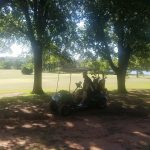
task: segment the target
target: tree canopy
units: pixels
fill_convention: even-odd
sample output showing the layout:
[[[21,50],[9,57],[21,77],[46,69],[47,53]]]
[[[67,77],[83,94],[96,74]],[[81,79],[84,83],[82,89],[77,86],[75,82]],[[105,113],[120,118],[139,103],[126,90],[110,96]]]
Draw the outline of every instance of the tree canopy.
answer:
[[[134,0],[130,1],[130,0],[125,1],[113,0],[83,0],[84,9],[83,13],[85,17],[87,29],[86,31],[87,35],[86,39],[87,47],[92,48],[97,54],[106,59],[109,63],[111,67],[117,75],[118,85],[118,92],[126,92],[125,83],[125,77],[129,62],[130,58],[134,55],[137,56],[140,52],[140,56],[144,58],[148,52],[149,54],[150,50],[148,45],[150,40],[149,36],[150,31],[149,29],[150,17],[149,19],[150,13],[150,2],[145,0],[146,1],[140,0],[136,1]],[[115,56],[119,62],[116,65],[113,61]],[[113,50],[116,48],[116,51]]]
[[[1,7],[1,27],[2,25],[1,31],[2,29],[1,35],[1,37],[3,33],[3,36],[11,38],[16,38],[18,37],[24,40],[21,41],[25,41],[24,39],[30,41],[34,57],[34,78],[33,93],[41,93],[43,92],[42,87],[42,55],[45,49],[51,49],[52,42],[53,43],[62,43],[63,39],[62,36],[66,30],[67,29],[67,25],[70,21],[67,17],[69,18],[69,14],[66,5],[70,3],[68,3],[64,1],[63,3],[57,0],[50,1],[48,0],[26,0],[22,1],[18,0],[9,0],[4,3],[3,7]]]
[[[133,62],[138,59],[147,60],[150,54],[150,31],[149,27],[150,21],[150,1],[144,0],[128,0],[124,1],[116,0],[66,0],[62,1],[56,0],[26,0],[22,1],[18,0],[2,0],[0,3],[0,37],[6,39],[6,40],[2,40],[1,44],[9,38],[13,41],[19,38],[21,42],[25,42],[29,41],[31,46],[34,58],[34,78],[33,93],[42,93],[42,61],[48,61],[47,56],[54,55],[60,56],[63,58],[70,58],[67,52],[71,52],[73,55],[78,54],[85,56],[85,52],[90,57],[96,56],[107,60],[109,64],[117,76],[118,86],[118,92],[126,92],[125,81],[126,72],[129,66],[129,62]],[[82,21],[84,22],[84,27],[80,28],[76,25]]]

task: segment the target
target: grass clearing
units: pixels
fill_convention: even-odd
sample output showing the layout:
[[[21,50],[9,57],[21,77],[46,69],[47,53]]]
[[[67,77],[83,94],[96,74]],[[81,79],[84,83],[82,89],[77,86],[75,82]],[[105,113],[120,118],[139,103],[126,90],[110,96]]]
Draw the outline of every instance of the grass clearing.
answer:
[[[0,70],[0,94],[13,93],[21,92],[25,93],[29,93],[32,91],[33,83],[33,75],[23,75],[20,70]],[[136,78],[136,76],[128,76],[126,79],[126,86],[129,91],[132,90],[146,89],[150,89],[150,76],[140,77],[141,78]],[[57,82],[58,78],[58,74],[54,73],[43,73],[43,87],[44,91],[48,92],[52,92],[56,91]],[[59,79],[59,86],[58,90],[65,89],[65,90],[69,90],[69,86],[70,74],[60,74]],[[115,75],[108,75],[106,81],[106,88],[110,91],[112,91],[117,89],[117,80]],[[83,82],[82,74],[81,73],[79,74],[72,74],[71,89],[72,92],[75,88],[75,83],[81,81]]]

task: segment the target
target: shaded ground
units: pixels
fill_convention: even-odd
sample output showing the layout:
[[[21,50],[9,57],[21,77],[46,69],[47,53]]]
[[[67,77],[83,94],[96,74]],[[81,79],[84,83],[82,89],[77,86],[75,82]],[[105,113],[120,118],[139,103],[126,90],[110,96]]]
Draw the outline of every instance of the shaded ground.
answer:
[[[68,150],[150,150],[150,90],[144,90],[142,91],[133,91],[128,95],[110,95],[110,99],[109,106],[107,110],[94,110],[78,112],[68,117],[63,118],[63,117],[54,116],[49,112],[48,105],[48,97],[46,96],[39,97],[39,96],[18,97],[10,98],[4,98],[0,100],[0,150]]]

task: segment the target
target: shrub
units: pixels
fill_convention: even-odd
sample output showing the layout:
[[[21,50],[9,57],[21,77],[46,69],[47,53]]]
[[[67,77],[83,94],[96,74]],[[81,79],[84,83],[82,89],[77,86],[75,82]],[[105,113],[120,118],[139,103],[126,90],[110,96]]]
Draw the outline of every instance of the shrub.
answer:
[[[33,73],[33,69],[30,67],[26,67],[26,66],[22,68],[21,72],[25,75],[29,75]]]

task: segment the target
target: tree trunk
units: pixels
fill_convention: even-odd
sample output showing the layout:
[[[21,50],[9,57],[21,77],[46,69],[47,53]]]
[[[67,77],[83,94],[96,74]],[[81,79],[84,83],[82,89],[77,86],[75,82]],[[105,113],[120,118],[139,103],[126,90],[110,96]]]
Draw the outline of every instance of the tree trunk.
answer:
[[[44,93],[42,89],[42,51],[40,45],[39,47],[37,42],[33,44],[33,43],[32,41],[32,45],[34,56],[34,78],[33,89],[32,93],[37,94],[42,94]]]
[[[20,2],[20,5],[23,12],[24,13],[26,20],[26,23],[27,23],[28,32],[27,32],[27,35],[31,43],[32,49],[33,50],[33,55],[34,55],[34,83],[33,83],[33,90],[32,93],[34,93],[34,94],[43,94],[43,90],[42,90],[42,48],[41,45],[40,45],[41,43],[37,39],[35,35],[38,33],[34,32],[35,28],[36,27],[36,30],[38,30],[39,27],[40,27],[39,22],[38,23],[36,22],[37,21],[37,19],[33,20],[34,23],[33,24],[31,18],[30,18],[30,13],[29,13],[30,11],[29,10],[30,10],[30,8],[27,0],[26,1],[24,1],[24,3],[22,3]],[[36,17],[37,13],[35,13],[36,12],[36,9],[34,13],[35,13],[35,16],[34,16],[36,18],[37,16]],[[36,25],[38,26],[34,26],[34,23],[37,23]],[[41,37],[41,34],[39,34],[40,36],[39,37]],[[41,38],[39,38],[41,40]],[[41,18],[40,18],[41,19]],[[38,32],[39,33],[39,32]],[[36,34],[35,34],[36,33]]]
[[[126,75],[126,71],[122,71],[122,70],[118,72],[117,75],[117,83],[118,89],[118,93],[127,93],[127,92],[125,84]]]

